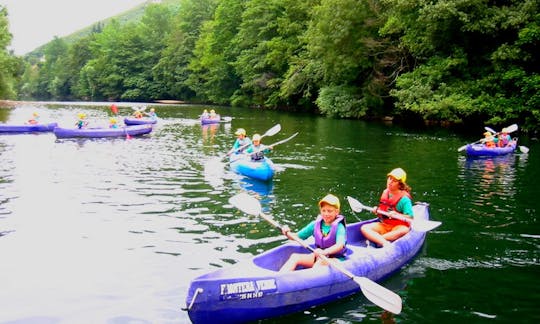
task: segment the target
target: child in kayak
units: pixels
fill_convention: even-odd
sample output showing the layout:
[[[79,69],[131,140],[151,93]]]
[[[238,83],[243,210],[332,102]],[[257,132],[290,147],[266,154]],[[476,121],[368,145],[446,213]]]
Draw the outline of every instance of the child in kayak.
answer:
[[[263,159],[265,154],[267,154],[274,148],[271,146],[267,146],[261,143],[262,138],[260,134],[254,134],[252,138],[252,145],[249,146],[245,151],[245,152],[251,156],[251,160],[255,161],[259,161]]]
[[[39,123],[39,114],[36,112],[35,111],[32,115],[32,116],[27,122],[27,124],[35,125]]]
[[[487,131],[487,132],[484,133],[484,138],[482,141],[487,148],[492,148],[496,147],[497,138],[494,137],[493,134]]]
[[[79,130],[86,127],[88,123],[85,119],[86,118],[86,114],[84,113],[79,113],[78,115],[78,119],[76,123],[75,124]]]
[[[234,143],[232,149],[228,152],[228,156],[234,153],[240,153],[247,149],[247,148],[251,146],[252,143],[250,138],[246,136],[246,130],[242,128],[238,128],[235,134],[237,138]]]
[[[287,225],[282,227],[282,233],[292,240],[296,237],[303,240],[313,236],[315,239],[316,249],[314,253],[307,254],[303,253],[293,253],[280,269],[281,272],[294,271],[297,267],[308,268],[316,266],[328,265],[317,256],[322,255],[331,258],[341,258],[346,249],[346,241],[347,241],[345,220],[344,216],[340,214],[340,201],[335,195],[329,194],[319,201],[319,207],[320,213],[315,220],[311,222],[297,233],[292,233]]]
[[[116,118],[112,117],[114,118],[110,118],[109,123],[109,128],[119,128],[119,126],[117,122]]]
[[[365,238],[383,247],[388,245],[393,241],[408,233],[410,229],[410,223],[382,215],[376,212],[380,210],[412,219],[413,215],[412,204],[412,198],[410,194],[411,189],[406,183],[406,172],[401,168],[396,168],[387,174],[386,188],[381,195],[379,207],[375,207],[375,212],[381,221],[362,225],[361,231]]]
[[[157,113],[156,113],[154,108],[151,108],[149,113],[143,113],[151,119],[155,120],[156,118],[157,120]]]

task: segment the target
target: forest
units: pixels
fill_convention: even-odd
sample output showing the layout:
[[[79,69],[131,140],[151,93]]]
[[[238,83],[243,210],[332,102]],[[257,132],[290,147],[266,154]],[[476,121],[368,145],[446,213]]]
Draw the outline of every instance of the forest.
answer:
[[[540,20],[538,0],[189,0],[170,0],[159,3],[147,2],[141,17],[125,21],[112,19],[106,23],[96,23],[86,35],[70,40],[56,37],[39,50],[19,58],[7,50],[11,40],[8,11],[0,5],[0,99],[28,100],[139,101],[150,102],[161,99],[174,99],[188,102],[305,112],[337,118],[375,119],[389,116],[405,122],[437,123],[443,125],[490,125],[500,127],[517,122],[523,132],[536,133],[540,130]]]

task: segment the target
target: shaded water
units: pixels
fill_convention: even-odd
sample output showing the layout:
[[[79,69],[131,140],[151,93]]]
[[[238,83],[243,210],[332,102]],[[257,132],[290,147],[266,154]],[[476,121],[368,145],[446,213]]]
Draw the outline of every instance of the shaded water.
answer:
[[[540,146],[537,142],[524,142],[531,152],[487,159],[468,159],[457,152],[457,147],[477,139],[458,136],[444,130],[417,130],[388,125],[284,113],[227,108],[217,109],[224,116],[233,116],[232,123],[202,127],[196,119],[204,107],[155,105],[161,119],[152,134],[141,138],[96,140],[56,140],[53,134],[0,135],[0,323],[189,323],[188,314],[182,311],[191,277],[232,264],[282,243],[284,238],[266,222],[234,210],[227,202],[229,197],[244,190],[260,197],[265,211],[281,223],[297,230],[317,214],[317,201],[329,191],[343,198],[350,195],[367,205],[376,205],[388,171],[399,166],[406,169],[415,200],[430,202],[432,219],[443,221],[443,225],[428,234],[422,253],[401,271],[382,283],[403,297],[403,313],[391,316],[367,301],[361,294],[290,316],[262,322],[333,323],[424,323],[465,321],[469,323],[532,323],[540,321],[538,278],[539,262],[538,189]],[[232,146],[234,129],[244,126],[249,134],[262,133],[280,122],[281,132],[262,141],[268,145],[300,131],[296,138],[275,148],[270,156],[279,169],[272,183],[261,183],[230,173],[223,162],[215,162]],[[108,123],[108,104],[89,105],[63,104],[0,110],[0,122],[21,123],[38,110],[42,122],[58,121],[62,127],[73,125],[78,112],[86,112],[92,125]],[[370,217],[369,213],[354,214],[342,199],[343,211],[349,222]],[[120,114],[127,115],[132,111],[128,105],[120,105]]]

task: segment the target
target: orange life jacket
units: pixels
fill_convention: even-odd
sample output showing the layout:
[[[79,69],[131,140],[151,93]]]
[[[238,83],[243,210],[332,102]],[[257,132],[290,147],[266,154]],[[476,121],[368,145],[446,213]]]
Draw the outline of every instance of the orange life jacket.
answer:
[[[412,198],[409,192],[402,190],[399,191],[399,194],[397,194],[390,196],[389,190],[385,189],[382,194],[380,199],[380,203],[378,209],[385,211],[397,211],[396,207],[399,201],[405,196],[409,197],[412,201]],[[393,219],[383,215],[382,217],[382,221],[387,224],[396,226],[397,225],[401,225],[410,226],[410,223],[397,219]]]

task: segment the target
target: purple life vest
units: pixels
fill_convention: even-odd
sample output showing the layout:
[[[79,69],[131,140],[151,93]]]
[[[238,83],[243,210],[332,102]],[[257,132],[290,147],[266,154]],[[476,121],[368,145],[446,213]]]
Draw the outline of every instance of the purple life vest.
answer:
[[[318,248],[324,249],[332,246],[336,243],[338,226],[341,222],[345,227],[346,225],[345,219],[343,215],[338,215],[331,225],[331,228],[327,236],[323,235],[321,227],[323,220],[322,216],[319,214],[315,222],[313,235],[315,239],[315,243]],[[338,253],[331,255],[334,256],[339,256],[343,254],[346,250],[345,245],[342,250]]]

